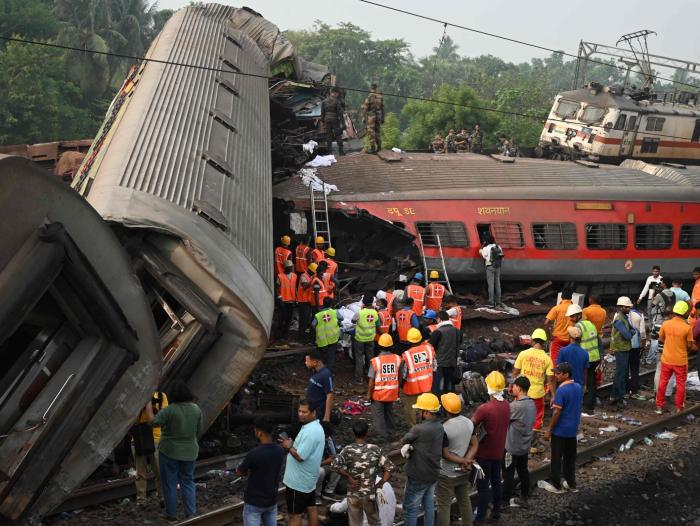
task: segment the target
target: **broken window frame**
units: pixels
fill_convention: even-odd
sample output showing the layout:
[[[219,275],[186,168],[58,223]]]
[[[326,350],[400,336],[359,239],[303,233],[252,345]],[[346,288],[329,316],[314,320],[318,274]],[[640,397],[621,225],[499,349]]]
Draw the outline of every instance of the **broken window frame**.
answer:
[[[578,241],[576,228],[576,224],[571,222],[563,223],[532,223],[531,228],[534,246],[539,250],[574,250],[578,248]]]
[[[489,223],[479,223],[476,228],[486,226],[487,226],[495,242],[503,248],[514,249],[521,249],[525,247],[524,235],[522,225],[520,222],[491,222]]]
[[[567,99],[561,98],[557,103],[555,108],[553,112],[555,116],[565,119],[575,118],[577,114],[580,109],[580,102],[574,101]],[[563,114],[559,112],[561,106],[566,104],[571,105],[575,105],[576,109],[571,113]]]
[[[628,239],[626,224],[622,223],[604,223],[589,223],[585,224],[586,242],[586,247],[590,250],[623,250],[627,249]]]
[[[693,249],[700,249],[700,224],[683,224],[680,229],[679,242],[679,248],[684,250]]]
[[[669,224],[654,223],[652,224],[635,224],[635,248],[639,250],[663,250],[670,249],[673,244],[673,225]]]
[[[444,247],[465,248],[469,248],[469,237],[465,226],[463,222],[453,221],[423,221],[415,223],[416,232],[419,233],[424,247],[438,247],[436,235],[440,237],[440,245]]]

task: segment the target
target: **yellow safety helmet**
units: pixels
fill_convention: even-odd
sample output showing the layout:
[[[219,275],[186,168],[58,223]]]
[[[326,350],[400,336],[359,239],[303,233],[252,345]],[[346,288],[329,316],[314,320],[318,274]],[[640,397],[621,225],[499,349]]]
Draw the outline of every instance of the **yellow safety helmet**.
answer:
[[[419,395],[415,404],[412,405],[413,409],[426,410],[424,411],[436,412],[440,409],[440,404],[437,396],[432,393],[428,392]]]
[[[308,265],[307,269],[312,272],[316,272],[318,266],[317,263],[316,263],[313,262]]]
[[[679,301],[674,304],[673,311],[673,313],[682,316],[686,315],[689,309],[689,304],[685,301]]]
[[[439,274],[438,271],[434,270],[431,270],[429,274],[429,279],[437,279],[439,278]]]
[[[316,245],[320,245],[325,244],[325,240],[323,236],[317,236],[315,240]]]
[[[441,396],[440,399],[441,402],[446,411],[453,414],[459,414],[462,409],[462,401],[459,395],[452,393],[446,393]]]
[[[288,246],[291,244],[291,240],[290,236],[286,235],[285,235],[281,237],[281,243],[286,246]]]
[[[381,347],[388,348],[393,346],[393,340],[390,334],[381,334],[378,340],[378,345]]]
[[[331,247],[328,247],[325,251],[326,254],[331,257],[335,257],[336,253],[335,248]]]
[[[538,328],[533,331],[531,337],[533,340],[538,339],[543,341],[547,341],[547,334],[545,330],[541,328]]]
[[[494,391],[501,391],[505,389],[506,384],[506,380],[502,373],[495,371],[490,372],[485,379],[486,384],[488,388]]]
[[[421,333],[417,328],[413,327],[408,330],[407,335],[407,340],[411,343],[418,343],[422,341],[422,337]]]

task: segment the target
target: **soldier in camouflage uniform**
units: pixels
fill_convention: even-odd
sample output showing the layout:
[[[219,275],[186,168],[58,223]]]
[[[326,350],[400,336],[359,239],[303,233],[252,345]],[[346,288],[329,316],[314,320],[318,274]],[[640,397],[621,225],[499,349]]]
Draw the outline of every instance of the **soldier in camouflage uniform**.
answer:
[[[373,83],[370,88],[370,92],[363,104],[363,111],[367,125],[367,132],[370,144],[370,149],[368,153],[374,153],[381,150],[381,126],[384,122],[384,110],[383,97],[378,91],[377,84]]]
[[[456,139],[455,143],[458,151],[469,151],[469,143],[470,137],[468,132],[465,128],[461,128],[463,129],[456,135]]]
[[[355,443],[345,446],[332,462],[331,468],[337,471],[348,479],[348,490],[347,497],[349,526],[363,526],[363,511],[366,516],[369,526],[381,526],[381,523],[376,502],[376,493],[389,479],[394,466],[392,462],[383,453],[379,446],[367,443],[368,424],[364,421],[356,420],[352,426],[353,433],[355,437]],[[376,483],[376,477],[381,470],[383,475],[380,481]]]
[[[444,149],[445,153],[456,153],[457,150],[456,145],[456,135],[454,130],[450,129],[445,139],[445,147]]]
[[[343,106],[339,88],[333,87],[329,96],[321,102],[321,119],[323,123],[327,137],[327,145],[328,153],[332,154],[332,145],[333,141],[337,141],[338,147],[339,155],[344,155],[343,142],[342,136],[344,127],[343,110]]]
[[[480,127],[479,123],[475,124],[475,125],[471,135],[471,144],[470,151],[474,153],[481,153],[483,145],[483,134]]]
[[[432,142],[431,143],[431,149],[434,153],[438,153],[443,151],[444,149],[444,141],[440,133],[438,132],[437,132]]]

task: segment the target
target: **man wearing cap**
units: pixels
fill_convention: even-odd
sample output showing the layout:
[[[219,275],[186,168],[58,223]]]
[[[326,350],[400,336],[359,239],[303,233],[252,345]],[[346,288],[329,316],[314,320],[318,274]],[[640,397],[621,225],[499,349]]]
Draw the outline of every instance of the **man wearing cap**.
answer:
[[[291,239],[289,235],[285,235],[281,237],[281,246],[278,246],[275,250],[275,276],[284,273],[284,264],[286,260],[292,261],[292,252],[290,249]]]
[[[585,416],[591,416],[595,411],[597,392],[597,374],[601,364],[600,354],[601,342],[600,333],[598,328],[592,320],[586,319],[582,319],[582,315],[585,315],[586,309],[581,310],[578,305],[572,304],[567,310],[567,314],[573,324],[581,331],[581,335],[579,344],[582,349],[587,352],[589,365],[585,375],[585,379],[584,384],[585,388],[584,401]],[[590,296],[589,301],[594,301],[596,297]],[[591,302],[591,306],[595,305]]]
[[[615,316],[613,322],[611,336],[610,351],[615,357],[615,369],[611,402],[614,405],[625,405],[624,399],[629,363],[629,355],[632,348],[632,340],[636,332],[629,319],[629,312],[633,305],[629,297],[623,296],[617,299],[618,311]]]
[[[646,324],[644,315],[634,306],[630,309],[629,317],[630,323],[636,332],[631,341],[632,347],[629,354],[628,376],[626,378],[625,392],[630,394],[630,398],[646,402],[647,398],[639,393],[639,376],[641,361],[641,349],[645,347],[646,333]]]
[[[413,426],[401,440],[401,454],[406,458],[405,473],[407,478],[405,488],[403,505],[405,526],[416,526],[419,510],[423,508],[424,516],[423,525],[428,526],[434,526],[435,518],[434,498],[435,490],[440,471],[440,462],[445,442],[445,431],[436,414],[441,406],[438,399],[433,393],[425,393],[419,396],[413,408],[418,411],[419,423]]]
[[[397,311],[394,316],[395,319],[396,331],[398,337],[400,350],[404,351],[412,346],[411,342],[408,341],[407,337],[409,329],[412,328],[420,329],[420,320],[413,310],[413,298],[404,297],[401,303],[402,305],[401,309]]]
[[[475,524],[483,524],[485,521],[490,499],[493,504],[493,519],[499,519],[502,496],[501,463],[505,453],[505,444],[510,418],[510,408],[508,402],[504,400],[503,394],[506,384],[505,378],[499,371],[492,371],[485,379],[489,397],[489,401],[479,406],[471,418],[475,428],[482,424],[486,434],[480,441],[476,455],[476,460],[484,472],[484,478],[477,479],[478,499],[478,505]],[[489,492],[489,483],[492,491],[492,497]]]
[[[538,327],[532,334],[532,347],[519,353],[516,359],[512,373],[515,378],[521,374],[527,377],[531,384],[527,394],[534,402],[537,412],[533,429],[538,430],[542,429],[545,403],[545,382],[549,385],[552,397],[556,389],[556,384],[554,380],[552,361],[544,350],[547,337],[545,330]]]
[[[323,236],[317,236],[315,239],[315,248],[311,250],[309,255],[310,263],[320,263],[324,258],[324,248],[325,240]]]
[[[317,263],[312,263],[307,266],[306,271],[299,275],[297,290],[297,298],[299,313],[299,341],[309,341],[311,334],[306,335],[310,327],[312,316],[312,301],[314,293],[312,286],[317,268]]]
[[[416,273],[411,282],[405,289],[405,297],[411,298],[413,302],[412,308],[417,316],[422,316],[425,299],[425,288],[420,284],[423,279],[423,273]]]
[[[470,420],[461,414],[462,402],[461,397],[454,393],[446,393],[441,396],[440,400],[447,416],[447,420],[442,424],[448,444],[443,444],[439,478],[437,488],[437,526],[450,526],[450,512],[452,497],[456,498],[460,516],[463,524],[470,524],[472,516],[471,502],[469,496],[471,485],[467,473],[475,458],[479,443],[474,431],[474,425]]]
[[[407,421],[412,426],[416,424],[414,405],[419,395],[431,391],[434,373],[437,367],[434,350],[430,343],[423,340],[421,333],[418,329],[410,328],[407,337],[412,346],[401,355],[400,377],[402,382],[404,396],[403,401]]]
[[[429,282],[427,286],[425,295],[426,299],[425,308],[435,311],[440,311],[445,291],[445,287],[439,281],[439,273],[435,270],[431,270],[429,274]]]
[[[394,342],[389,334],[381,336],[378,342],[380,353],[370,361],[368,375],[369,381],[367,397],[372,403],[373,426],[376,433],[382,438],[386,438],[389,432],[395,429],[392,406],[394,402],[398,400],[400,387],[399,374],[401,358],[392,352]]]
[[[294,272],[294,265],[291,259],[286,259],[283,264],[284,272],[277,275],[276,279],[278,306],[279,304],[277,337],[281,338],[287,338],[297,296],[297,276]]]
[[[656,397],[656,414],[662,414],[666,399],[666,387],[672,375],[676,377],[676,390],[675,405],[678,412],[682,411],[685,406],[686,383],[688,368],[688,351],[696,349],[691,329],[686,320],[689,313],[689,304],[684,301],[675,302],[672,318],[664,321],[659,332],[659,339],[664,345],[661,357],[661,370],[659,384]]]
[[[374,356],[374,344],[377,331],[381,326],[382,322],[378,313],[372,306],[373,302],[373,296],[369,293],[365,293],[363,300],[363,306],[361,310],[353,316],[352,321],[355,325],[355,333],[353,337],[352,347],[355,365],[355,381],[362,381],[365,371],[369,366],[370,361]]]
[[[429,338],[432,333],[438,328],[437,313],[435,310],[427,309],[423,315],[421,321],[422,327],[421,332],[425,338]]]
[[[459,333],[450,320],[449,316],[446,311],[442,310],[438,312],[438,323],[437,328],[430,336],[429,343],[435,350],[437,363],[438,367],[433,378],[432,392],[437,395],[453,391],[454,387],[454,377],[456,372],[458,352]]]
[[[572,379],[582,387],[586,384],[587,374],[589,366],[589,354],[582,348],[580,344],[582,336],[582,332],[580,328],[576,326],[572,326],[567,329],[570,339],[570,344],[561,349],[557,359],[557,364],[565,362],[569,363],[572,368]]]
[[[561,493],[565,490],[576,491],[575,469],[576,469],[577,437],[581,414],[583,395],[583,388],[572,379],[572,369],[570,364],[562,361],[554,370],[556,379],[559,384],[552,404],[553,412],[549,426],[545,433],[545,439],[551,439],[551,457],[550,470],[551,484],[544,488],[554,493]],[[561,478],[563,469],[564,481],[562,485]]]
[[[340,287],[340,284],[337,277],[337,273],[338,265],[336,261],[331,258],[335,256],[335,249],[332,247],[328,247],[325,252],[325,258],[322,260],[325,265],[325,269],[321,278],[327,291],[328,297],[335,298],[336,294]]]

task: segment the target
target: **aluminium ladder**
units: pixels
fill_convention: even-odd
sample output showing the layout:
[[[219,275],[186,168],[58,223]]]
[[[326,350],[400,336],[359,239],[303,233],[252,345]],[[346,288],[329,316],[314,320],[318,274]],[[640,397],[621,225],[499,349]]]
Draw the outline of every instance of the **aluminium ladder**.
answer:
[[[311,215],[313,224],[314,239],[319,236],[323,236],[326,242],[328,247],[332,247],[330,231],[330,224],[327,199],[326,188],[325,182],[321,181],[321,190],[315,190],[313,181],[309,186],[310,194]]]
[[[439,257],[441,269],[431,268],[434,270],[442,271],[441,275],[443,279],[438,280],[438,282],[445,284],[450,294],[452,294],[451,284],[447,273],[444,256],[440,239],[439,234],[434,234],[439,252]],[[420,251],[423,263],[425,275],[425,279],[428,280],[429,272],[430,270],[427,263],[427,259],[425,255],[423,238],[422,234],[418,231],[418,237],[420,244]],[[439,258],[431,258],[435,260]]]

